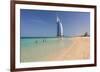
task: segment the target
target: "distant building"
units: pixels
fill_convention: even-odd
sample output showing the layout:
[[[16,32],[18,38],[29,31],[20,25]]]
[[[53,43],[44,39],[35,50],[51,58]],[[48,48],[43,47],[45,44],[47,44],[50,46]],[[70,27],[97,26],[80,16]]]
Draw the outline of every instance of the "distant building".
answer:
[[[57,37],[63,37],[64,36],[63,31],[63,26],[58,16],[57,17]]]
[[[90,36],[89,35],[88,32],[85,32],[83,36],[86,37]]]

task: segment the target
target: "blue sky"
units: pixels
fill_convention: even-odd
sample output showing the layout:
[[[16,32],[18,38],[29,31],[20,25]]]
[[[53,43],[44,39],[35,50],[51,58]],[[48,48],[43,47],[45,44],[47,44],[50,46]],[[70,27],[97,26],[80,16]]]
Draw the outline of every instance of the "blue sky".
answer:
[[[20,12],[20,23],[21,33],[21,37],[56,37],[57,33],[57,22],[56,20],[57,16],[59,17],[63,25],[64,29],[64,36],[75,36],[83,34],[85,32],[91,33],[90,32],[90,13],[88,12],[77,12],[61,11],[55,11],[39,10],[21,9]]]

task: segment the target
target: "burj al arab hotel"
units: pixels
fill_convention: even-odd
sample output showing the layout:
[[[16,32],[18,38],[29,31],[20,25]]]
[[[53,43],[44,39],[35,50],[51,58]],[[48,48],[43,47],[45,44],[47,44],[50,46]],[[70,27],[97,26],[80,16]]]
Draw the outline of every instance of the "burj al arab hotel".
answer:
[[[64,35],[63,30],[63,26],[61,22],[59,17],[57,15],[57,37],[63,37]]]

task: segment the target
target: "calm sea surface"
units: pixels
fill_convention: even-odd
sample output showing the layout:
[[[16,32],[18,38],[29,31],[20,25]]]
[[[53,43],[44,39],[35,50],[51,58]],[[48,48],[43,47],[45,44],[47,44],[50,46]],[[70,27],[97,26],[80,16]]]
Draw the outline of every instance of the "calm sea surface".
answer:
[[[21,58],[21,62],[25,62],[40,61],[47,61],[48,60],[48,56],[52,54],[54,54],[58,51],[59,51],[63,48],[68,48],[68,47],[71,43],[72,39],[71,41],[71,38],[66,38],[68,37],[64,38],[33,38],[35,37],[31,38],[32,37],[28,38],[30,37],[26,38],[23,38],[25,37],[21,38],[20,44],[20,48],[21,52],[20,50]]]

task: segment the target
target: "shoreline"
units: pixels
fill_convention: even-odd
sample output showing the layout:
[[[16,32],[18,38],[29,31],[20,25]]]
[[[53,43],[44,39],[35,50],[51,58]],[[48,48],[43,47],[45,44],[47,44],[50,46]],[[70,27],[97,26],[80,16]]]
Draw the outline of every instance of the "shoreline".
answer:
[[[30,49],[26,48],[28,49],[22,48],[21,53],[21,62],[30,62],[34,61],[32,62],[37,61],[53,61],[68,60],[72,60],[85,59],[89,59],[90,55],[90,47],[89,43],[90,45],[90,41],[89,37],[75,37],[70,39],[72,40],[70,45],[66,48],[53,48],[55,49],[51,48],[46,49],[48,48],[40,48],[39,50],[32,48]],[[48,55],[49,52],[51,53],[49,54]],[[49,51],[53,51],[51,52]],[[42,50],[44,51],[41,51]]]

